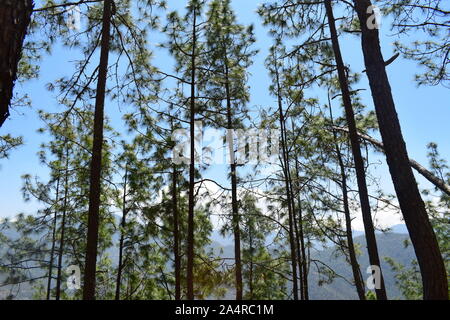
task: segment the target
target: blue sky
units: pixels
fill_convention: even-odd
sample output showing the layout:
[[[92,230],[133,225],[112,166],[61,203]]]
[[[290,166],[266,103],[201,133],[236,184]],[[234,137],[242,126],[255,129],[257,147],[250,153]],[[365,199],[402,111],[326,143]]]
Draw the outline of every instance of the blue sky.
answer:
[[[26,144],[12,153],[9,159],[0,160],[0,217],[12,217],[20,212],[33,213],[39,205],[33,202],[24,203],[20,189],[22,185],[21,175],[28,173],[46,178],[47,169],[41,165],[36,154],[45,137],[35,131],[42,126],[36,114],[37,109],[52,110],[61,110],[56,103],[55,94],[45,89],[46,84],[64,75],[70,75],[72,69],[70,61],[76,55],[64,48],[56,46],[50,56],[45,56],[41,63],[41,73],[39,78],[22,84],[18,84],[16,88],[18,93],[28,93],[33,101],[33,108],[13,111],[11,118],[0,130],[0,134],[23,135]],[[450,159],[450,147],[448,140],[450,133],[450,90],[440,86],[432,87],[418,87],[414,81],[414,75],[418,70],[416,63],[400,58],[387,68],[400,121],[410,157],[427,166],[426,145],[432,141],[438,144],[442,157]],[[250,70],[252,74],[249,83],[251,90],[251,101],[249,106],[273,106],[276,100],[267,93],[270,80],[264,66],[267,50],[272,42],[255,11],[261,1],[247,0],[234,0],[233,4],[240,22],[245,24],[254,23],[257,40],[255,47],[260,50]],[[359,38],[353,37],[342,41],[341,45],[345,62],[351,65],[353,71],[364,70],[363,61]],[[385,22],[382,32],[382,48],[386,59],[392,55],[393,51],[392,43],[397,39],[389,36],[388,22]],[[113,126],[120,130],[122,113],[116,103],[108,102],[105,111],[111,119]],[[388,171],[384,163],[374,171],[381,179],[381,185],[385,190],[393,192]],[[206,175],[226,184],[226,166],[221,165],[209,169]],[[374,109],[367,80],[364,73],[358,87],[368,89],[360,94],[369,109]],[[167,66],[171,66],[172,60],[165,52],[155,51],[155,64],[167,71]],[[185,1],[169,0],[169,10],[183,7]],[[419,177],[420,186],[429,187],[428,183]],[[155,36],[153,43],[160,41],[161,36]],[[372,160],[380,159],[384,160],[382,156],[376,155]],[[309,92],[310,97],[321,93]]]

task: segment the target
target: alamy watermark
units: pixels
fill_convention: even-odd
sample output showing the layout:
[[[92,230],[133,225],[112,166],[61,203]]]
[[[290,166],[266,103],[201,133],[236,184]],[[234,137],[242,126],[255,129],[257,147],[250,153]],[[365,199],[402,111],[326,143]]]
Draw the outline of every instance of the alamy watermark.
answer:
[[[78,31],[81,29],[81,11],[79,7],[75,5],[68,8],[67,13],[66,21],[66,25],[69,30]]]
[[[367,23],[367,27],[369,30],[380,29],[381,27],[381,19],[382,17],[380,8],[374,5],[370,5],[367,9],[366,13],[370,14],[370,15],[366,23]]]
[[[278,159],[279,153],[280,130],[258,129],[228,129],[220,130],[209,128],[204,131],[202,122],[198,121],[195,125],[194,143],[195,147],[194,160],[196,164],[212,165],[213,164],[232,164],[234,163],[238,165],[253,164],[275,161]],[[176,129],[172,135],[172,139],[176,144],[172,151],[172,160],[174,164],[190,164],[190,137],[189,130],[185,129]]]
[[[381,289],[381,270],[379,266],[377,265],[372,265],[367,268],[366,273],[371,275],[367,278],[366,284],[368,289],[370,290]]]
[[[79,290],[81,287],[81,272],[80,267],[75,265],[70,265],[66,270],[68,277],[66,282],[68,291],[69,290]]]

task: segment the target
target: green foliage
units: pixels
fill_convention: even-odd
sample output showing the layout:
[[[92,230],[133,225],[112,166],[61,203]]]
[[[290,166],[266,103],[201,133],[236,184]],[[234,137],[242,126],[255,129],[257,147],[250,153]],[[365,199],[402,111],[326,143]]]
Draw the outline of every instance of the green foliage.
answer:
[[[450,13],[447,1],[441,0],[383,0],[382,5],[383,11],[387,14],[391,15],[393,19],[392,30],[396,31],[400,39],[394,43],[396,48],[407,58],[417,62],[424,72],[416,75],[416,80],[419,85],[436,85],[441,84],[444,86],[449,86],[450,76],[449,66],[450,64],[449,54],[450,50],[450,41],[448,35],[450,28],[449,20]],[[409,39],[407,43],[403,38]]]
[[[242,242],[243,249],[242,256],[244,266],[243,274],[246,285],[246,290],[243,298],[250,300],[280,300],[286,298],[286,276],[289,271],[289,267],[282,257],[275,257],[266,244],[266,240],[274,226],[263,214],[260,209],[256,206],[256,198],[250,194],[245,194],[241,202]]]
[[[7,134],[8,135],[0,136],[0,159],[3,159],[8,158],[11,151],[19,147],[23,144],[23,138],[21,137],[12,137],[11,135]]]
[[[450,274],[450,226],[448,222],[450,214],[450,198],[442,192],[439,198],[434,197],[430,200],[425,202],[430,218],[439,246],[446,269],[448,274]],[[406,299],[422,299],[422,282],[420,272],[417,261],[413,260],[410,268],[407,268],[390,257],[387,261],[391,266],[392,270],[396,273],[396,282],[402,293]],[[445,181],[449,181],[450,172],[446,161],[439,156],[438,147],[435,143],[430,143],[428,146],[429,151],[428,156],[432,172]],[[429,190],[424,190],[424,194],[429,194]],[[406,242],[405,247],[409,244]]]
[[[177,142],[171,133],[190,126],[192,101],[196,120],[202,120],[205,128],[263,129],[282,129],[287,160],[276,159],[244,169],[238,166],[238,218],[232,215],[229,189],[216,183],[219,195],[211,193],[202,177],[208,169],[202,165],[195,168],[196,205],[194,215],[194,286],[196,299],[227,298],[234,289],[235,264],[233,256],[224,256],[211,240],[214,229],[212,216],[219,217],[222,235],[227,236],[240,227],[245,299],[292,299],[292,250],[306,249],[298,260],[305,268],[309,287],[319,288],[326,296],[330,284],[340,282],[352,287],[346,222],[360,211],[354,171],[334,58],[322,2],[284,0],[264,2],[257,11],[274,39],[265,63],[271,81],[267,89],[274,98],[259,110],[250,105],[249,72],[257,56],[255,26],[239,24],[231,0],[190,0],[183,11],[175,11],[160,19],[167,2],[154,0],[114,1],[107,93],[109,101],[126,110],[123,116],[124,130],[117,133],[106,116],[101,183],[101,199],[96,291],[98,299],[114,299],[120,270],[120,300],[175,299],[175,230],[178,229],[182,299],[187,296],[188,165],[172,163],[172,150]],[[63,286],[62,299],[81,299],[81,290],[65,291],[66,267],[73,264],[84,270],[93,126],[93,106],[97,91],[98,63],[97,59],[101,33],[102,1],[88,1],[79,4],[82,22],[78,30],[66,24],[73,3],[60,0],[41,0],[35,11],[19,68],[19,82],[39,78],[39,65],[57,45],[75,56],[64,66],[69,72],[47,84],[47,90],[55,93],[56,111],[39,111],[43,136],[38,158],[49,174],[42,177],[24,174],[22,193],[25,201],[37,201],[40,207],[31,215],[20,214],[14,221],[6,220],[0,224],[0,279],[11,291],[5,298],[14,299],[23,291],[37,300],[55,296],[57,279]],[[383,11],[393,17],[393,27],[401,37],[395,46],[406,57],[417,61],[425,70],[417,76],[419,84],[448,84],[448,12],[442,0],[383,0]],[[449,211],[450,197],[424,189],[426,203],[446,266],[450,270]],[[362,75],[346,66],[358,131],[369,135],[378,129],[375,113],[367,110],[359,94]],[[420,299],[422,294],[420,273],[414,261],[410,267],[397,262],[387,258],[401,292],[406,299]],[[377,177],[372,177],[369,144],[365,146],[366,175],[373,184],[370,189],[374,212],[400,210],[393,204],[395,198],[379,189]],[[340,14],[337,20],[339,37],[358,32],[359,27],[349,2],[335,2]],[[432,173],[450,185],[450,174],[447,162],[441,158],[436,144],[429,143],[428,154]],[[154,67],[151,41],[164,36],[161,47],[173,58],[173,71]],[[12,151],[23,144],[23,138],[4,134],[0,139],[0,159],[7,159]],[[32,104],[25,94],[16,98],[14,106]],[[355,243],[356,256],[365,256],[365,244]],[[422,34],[406,45],[405,37],[418,31]],[[350,217],[346,216],[344,192],[349,196]],[[289,228],[289,204],[296,220]],[[296,244],[289,243],[290,231],[295,231]],[[292,189],[292,200],[288,203],[287,190]],[[374,293],[368,290],[367,299],[375,299]],[[179,223],[175,225],[174,212],[178,212]],[[120,252],[123,258],[120,267],[117,259]],[[327,257],[316,254],[321,248]]]
[[[395,276],[396,280],[396,284],[401,291],[403,296],[408,300],[418,300],[422,299],[422,281],[420,276],[420,272],[416,261],[412,261],[412,268],[407,268],[399,263],[395,262],[395,260],[391,258],[386,258],[386,260],[396,274]]]

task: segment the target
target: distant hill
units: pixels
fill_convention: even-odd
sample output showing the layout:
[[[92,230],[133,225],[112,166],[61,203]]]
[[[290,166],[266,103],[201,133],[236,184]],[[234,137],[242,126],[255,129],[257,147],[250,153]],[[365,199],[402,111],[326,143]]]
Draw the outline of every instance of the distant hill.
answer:
[[[401,299],[402,297],[398,289],[395,284],[395,279],[389,265],[384,261],[384,257],[390,257],[402,264],[408,266],[413,259],[415,259],[415,255],[412,247],[404,248],[404,241],[409,238],[407,234],[404,234],[405,228],[401,225],[391,228],[402,233],[377,233],[377,238],[380,255],[388,296],[391,299]],[[343,300],[358,299],[355,288],[342,278],[336,278],[332,283],[319,286],[318,283],[320,277],[314,265],[311,265],[309,280],[310,299],[319,300]],[[331,267],[337,273],[341,276],[351,281],[352,277],[351,268],[342,256],[336,256],[336,251],[334,246],[324,250],[314,249],[311,252],[312,259],[321,261]],[[234,250],[231,237],[224,238],[219,233],[215,231],[212,236],[213,243],[209,246],[218,254],[222,257],[234,258]],[[367,279],[366,269],[369,266],[364,235],[355,236],[355,242],[360,246],[361,254],[358,259],[360,264],[363,277]],[[15,292],[16,299],[31,299],[33,294],[31,286],[27,284],[22,284],[20,292]],[[10,293],[10,286],[0,287],[0,299],[5,299]],[[117,248],[112,247],[108,250],[109,255],[113,262],[117,264]],[[18,236],[12,229],[2,234],[11,238],[17,238]],[[233,299],[234,290],[231,288],[225,298]],[[5,275],[0,274],[0,283],[4,280]],[[118,236],[114,234],[113,238],[116,243],[118,242]],[[43,270],[37,270],[36,273],[43,273]]]
[[[410,237],[404,234],[390,233],[376,235],[381,262],[381,266],[384,276],[387,294],[389,299],[401,299],[403,298],[395,283],[395,276],[390,267],[385,261],[384,257],[389,257],[406,266],[410,266],[411,261],[416,258],[412,246],[404,247],[404,241]],[[310,281],[311,285],[311,298],[316,299],[357,299],[356,289],[352,286],[342,279],[335,279],[332,284],[325,285],[326,290],[322,287],[317,286],[317,275],[312,272]],[[332,248],[317,253],[316,257],[331,266],[339,274],[348,279],[352,279],[352,274],[350,266],[345,261],[342,257],[335,258],[332,253],[336,250]],[[360,236],[355,238],[355,243],[359,244],[361,250],[361,254],[358,259],[364,280],[370,275],[365,272],[369,266],[368,253],[367,255],[365,236]]]
[[[410,265],[411,261],[415,259],[415,255],[412,246],[404,248],[404,241],[410,237],[405,234],[399,234],[398,233],[377,233],[377,242],[382,263],[381,267],[383,272],[387,292],[389,299],[401,299],[403,298],[395,283],[395,277],[390,267],[384,260],[385,257],[389,257],[406,266]],[[320,277],[316,269],[312,264],[309,276],[309,286],[310,298],[314,300],[351,300],[358,299],[355,287],[351,285],[342,278],[337,278],[330,284],[317,285]],[[336,256],[336,248],[332,247],[325,250],[315,250],[311,252],[311,258],[315,260],[319,260],[331,267],[336,273],[350,281],[352,280],[352,271],[349,265],[342,256]],[[360,245],[361,254],[358,258],[364,280],[370,275],[365,273],[369,264],[365,238],[363,235],[355,238],[355,244]],[[212,247],[222,248],[223,254],[220,256],[229,258],[234,256],[234,249],[232,245],[222,246],[216,241]],[[234,290],[230,290],[226,298],[233,299]]]

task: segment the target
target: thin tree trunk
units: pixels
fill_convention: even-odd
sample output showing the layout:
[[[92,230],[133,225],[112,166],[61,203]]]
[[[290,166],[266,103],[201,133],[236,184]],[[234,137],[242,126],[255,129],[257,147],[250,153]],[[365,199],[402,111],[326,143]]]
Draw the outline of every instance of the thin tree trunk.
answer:
[[[378,300],[386,300],[387,298],[383,276],[381,271],[381,267],[376,240],[369,199],[365,175],[364,161],[361,153],[360,144],[357,132],[355,119],[345,67],[342,57],[332,7],[331,0],[325,0],[325,4],[334,54],[337,67],[340,86],[342,94],[342,98],[345,110],[354,161],[362,213],[370,265],[380,267],[380,288],[375,288],[376,294]]]
[[[305,293],[304,270],[304,264],[302,259],[304,258],[304,254],[303,250],[304,248],[302,240],[303,240],[303,236],[299,230],[299,225],[302,231],[303,230],[302,221],[302,216],[301,211],[298,210],[300,222],[297,220],[294,191],[292,182],[292,178],[290,172],[290,156],[286,146],[286,157],[287,165],[286,163],[287,180],[289,184],[290,199],[292,203],[291,205],[293,214],[292,213],[293,218],[294,234],[297,252],[298,267],[299,271],[300,293],[300,300],[308,300]],[[287,144],[286,124],[284,124],[282,129],[283,131],[282,135],[284,135],[285,143]],[[299,204],[299,209],[301,210],[300,203]]]
[[[338,143],[337,136],[335,131],[333,131],[336,153],[340,169],[342,186],[343,205],[344,207],[346,227],[346,233],[348,249],[349,258],[352,269],[356,290],[360,300],[366,300],[364,283],[361,272],[359,264],[357,260],[353,239],[350,210],[349,204],[347,182],[347,176],[345,170],[345,166],[342,157],[341,151]],[[329,106],[330,110],[330,119],[333,124],[333,118],[331,106],[331,102]]]
[[[290,188],[288,169],[287,149],[286,145],[285,132],[284,128],[285,126],[284,114],[282,105],[282,101],[280,83],[278,71],[278,67],[276,65],[276,76],[277,90],[279,113],[281,136],[282,162],[282,167],[285,179],[285,183],[287,200],[288,210],[289,236],[291,259],[292,272],[293,290],[293,296],[294,300],[298,300],[298,287],[297,264],[297,255],[296,238],[294,232],[294,219],[293,217],[294,213],[292,205],[293,203],[292,198],[292,194]]]
[[[364,283],[361,272],[359,264],[357,260],[353,238],[350,210],[349,207],[348,193],[346,180],[345,171],[340,154],[339,156],[340,160],[339,161],[341,169],[342,183],[342,189],[343,195],[344,207],[346,226],[346,232],[348,251],[350,262],[352,268],[353,276],[358,296],[360,300],[366,300]]]
[[[254,270],[254,262],[253,264],[254,256],[253,236],[251,228],[249,228],[249,236],[250,252],[249,271],[249,286],[248,284],[249,290],[249,300],[253,300],[254,298],[254,285],[253,281],[254,275],[253,276]]]
[[[195,197],[194,193],[195,181],[195,119],[196,109],[195,104],[196,84],[196,56],[197,34],[196,24],[197,22],[197,13],[194,7],[193,15],[194,15],[192,40],[191,81],[190,113],[190,159],[189,182],[189,198],[188,221],[188,229],[187,262],[187,300],[195,300],[194,291],[194,274],[193,270],[194,260],[194,219]]]
[[[176,167],[177,166],[173,165],[172,180],[172,203],[173,209],[172,207],[173,217],[173,232],[174,244],[173,251],[174,249],[175,275],[175,300],[181,300],[181,262],[179,246],[180,244],[179,223],[178,200],[177,180],[178,180]]]
[[[307,259],[306,254],[304,237],[303,214],[300,190],[301,190],[300,185],[299,162],[298,159],[295,159],[295,164],[297,184],[297,191],[298,213],[299,219],[298,224],[299,228],[298,232],[298,236],[300,240],[299,249],[302,253],[299,253],[300,275],[302,299],[309,300],[308,274],[308,269],[306,259]]]
[[[290,172],[290,164],[289,166],[290,156],[288,148],[286,151],[287,155],[287,163],[291,194],[295,232],[296,239],[298,250],[299,275],[301,299],[304,300],[309,300],[308,277],[308,273],[306,259],[306,255],[304,237],[303,215],[302,208],[301,198],[300,175],[299,162],[297,157],[294,157],[295,163],[295,167],[297,194],[298,209],[296,210],[295,203],[294,199],[295,199],[294,189]],[[295,132],[294,120],[291,117],[291,123],[292,131]],[[286,142],[286,125],[284,124],[283,128]],[[299,221],[297,221],[296,211],[298,212],[298,217]]]
[[[110,41],[111,18],[112,0],[104,0],[103,19],[101,47],[100,65],[99,65],[97,89],[94,120],[94,131],[90,178],[89,204],[88,219],[88,229],[83,293],[83,300],[95,300],[96,274],[97,252],[99,224],[100,199],[101,187],[101,175],[103,139],[104,115],[104,109],[108,68]]]
[[[0,128],[9,116],[9,108],[13,94],[13,90],[17,75],[18,67],[22,54],[22,48],[28,27],[31,21],[31,17],[34,5],[32,0],[20,0],[8,1],[3,0],[0,4]]]
[[[379,33],[377,29],[370,30],[367,25],[369,17],[367,10],[372,4],[370,0],[354,0],[355,9],[359,18],[362,35],[362,46],[366,68],[384,147],[389,168],[398,199],[409,234],[413,244],[420,268],[422,277],[424,299],[448,299],[448,282],[445,268],[438,244],[410,165],[407,151],[397,114],[380,46]]]
[[[115,300],[120,300],[121,288],[122,277],[123,265],[123,253],[125,233],[126,221],[127,212],[126,203],[128,172],[128,166],[126,166],[125,170],[124,183],[122,211],[121,228],[121,233],[119,243],[119,253],[118,270],[117,274],[116,281]]]
[[[303,268],[304,263],[303,265],[302,259],[304,256],[302,253],[301,249],[302,247],[300,241],[299,223],[297,220],[296,212],[294,202],[294,195],[292,191],[290,197],[292,202],[293,214],[292,213],[293,218],[294,234],[296,246],[297,254],[298,266],[299,274],[298,274],[300,286],[300,299],[303,300],[308,300],[306,299],[305,298],[305,293],[303,273],[304,269]],[[292,182],[290,176],[289,176],[288,180],[290,185],[290,187],[289,185],[290,190],[293,190]],[[289,162],[289,157],[288,160]]]
[[[68,202],[69,180],[68,182],[69,176],[69,150],[67,146],[65,155],[66,159],[65,166],[64,189],[64,197],[63,210],[62,215],[60,240],[58,256],[57,284],[56,285],[56,300],[60,300],[61,296],[62,271],[63,256],[64,250],[65,234],[66,224],[67,208]],[[65,139],[65,145],[67,145],[67,139]]]
[[[50,254],[50,256],[49,273],[47,285],[47,292],[46,299],[50,301],[51,293],[51,286],[53,274],[53,265],[55,249],[56,241],[57,225],[58,207],[59,197],[60,177],[58,176],[56,189],[55,204],[55,208],[54,219],[52,229],[52,244]]]
[[[241,259],[241,242],[240,221],[238,209],[237,186],[237,168],[235,156],[235,148],[233,140],[233,118],[231,102],[231,98],[229,78],[229,73],[227,57],[225,59],[225,86],[226,92],[227,114],[228,141],[229,145],[230,159],[230,172],[231,178],[232,200],[232,218],[234,238],[235,268],[236,300],[242,300],[243,298],[242,262]]]

